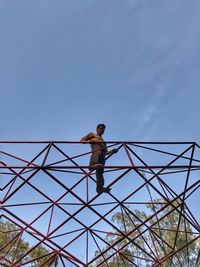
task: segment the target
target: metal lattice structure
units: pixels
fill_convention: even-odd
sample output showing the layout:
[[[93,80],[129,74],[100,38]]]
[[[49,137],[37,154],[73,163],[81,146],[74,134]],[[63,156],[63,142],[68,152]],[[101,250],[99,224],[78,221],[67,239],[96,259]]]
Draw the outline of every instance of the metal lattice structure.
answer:
[[[191,142],[106,142],[109,149],[117,148],[118,153],[107,157],[104,175],[106,183],[113,190],[108,194],[104,193],[99,195],[95,192],[96,182],[95,172],[88,171],[88,165],[90,154],[90,149],[88,145],[77,142],[58,142],[42,141],[38,142],[24,141],[1,141],[0,167],[1,171],[0,182],[1,193],[0,198],[1,209],[0,214],[2,224],[15,225],[11,230],[0,228],[0,266],[56,266],[55,259],[58,267],[73,266],[176,266],[199,266],[199,251],[200,229],[199,223],[200,183],[200,148],[198,144]],[[25,240],[30,243],[29,248],[17,256],[21,240]],[[42,245],[45,250],[46,254],[40,255],[32,253]],[[11,237],[1,242],[1,238],[12,233]]]

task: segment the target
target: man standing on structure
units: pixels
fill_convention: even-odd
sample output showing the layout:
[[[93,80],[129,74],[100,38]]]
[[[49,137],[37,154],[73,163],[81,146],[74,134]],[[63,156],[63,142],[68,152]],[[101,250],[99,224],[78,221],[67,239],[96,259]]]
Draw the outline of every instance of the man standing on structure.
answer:
[[[96,129],[96,133],[91,132],[82,138],[81,138],[80,142],[85,143],[89,143],[91,146],[92,155],[91,156],[89,165],[90,167],[90,171],[96,170],[96,177],[97,185],[96,190],[98,194],[100,194],[104,192],[109,193],[111,189],[112,188],[106,187],[104,187],[104,179],[103,172],[104,174],[105,157],[106,155],[116,153],[116,149],[114,149],[110,151],[107,150],[106,144],[102,137],[104,133],[106,126],[103,124],[98,124]]]

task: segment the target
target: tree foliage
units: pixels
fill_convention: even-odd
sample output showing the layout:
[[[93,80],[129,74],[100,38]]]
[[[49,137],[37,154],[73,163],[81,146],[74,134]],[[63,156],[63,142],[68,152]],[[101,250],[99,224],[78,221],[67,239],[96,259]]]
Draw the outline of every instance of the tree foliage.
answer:
[[[104,249],[95,253],[95,257],[99,256],[95,262],[94,266],[100,265],[102,267],[122,267],[143,266],[147,267],[152,266],[153,258],[159,259],[163,263],[162,267],[167,267],[171,266],[175,267],[197,267],[197,260],[200,247],[199,239],[195,240],[195,235],[191,226],[185,216],[180,216],[180,213],[184,215],[184,210],[179,202],[175,202],[163,209],[161,208],[166,204],[162,199],[158,199],[146,206],[145,211],[135,210],[131,211],[130,207],[123,205],[120,212],[115,213],[112,217],[113,224],[116,225],[119,231],[113,230],[112,234],[107,234],[105,239],[106,245]],[[174,252],[175,252],[173,258],[169,255]],[[109,249],[112,244],[113,248]]]
[[[14,224],[8,221],[0,221],[0,262],[1,266],[10,266],[11,263],[17,262],[17,265],[28,263],[28,266],[35,267],[46,266],[50,266],[54,267],[57,263],[57,257],[51,253],[51,251],[42,245],[36,246],[35,248],[30,246],[30,244],[22,238],[23,231]]]

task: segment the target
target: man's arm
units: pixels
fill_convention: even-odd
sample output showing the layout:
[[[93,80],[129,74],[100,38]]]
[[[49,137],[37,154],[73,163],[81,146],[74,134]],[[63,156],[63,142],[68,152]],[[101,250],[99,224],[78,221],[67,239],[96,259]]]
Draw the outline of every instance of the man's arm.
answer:
[[[80,139],[80,142],[83,143],[89,143],[92,138],[92,133],[90,133]]]

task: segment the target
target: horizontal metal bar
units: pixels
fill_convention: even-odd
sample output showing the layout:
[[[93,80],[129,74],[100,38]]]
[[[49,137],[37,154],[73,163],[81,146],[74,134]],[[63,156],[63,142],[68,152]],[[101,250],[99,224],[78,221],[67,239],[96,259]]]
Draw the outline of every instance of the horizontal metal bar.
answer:
[[[79,141],[56,141],[50,140],[36,141],[26,140],[28,141],[18,140],[2,140],[1,142],[0,140],[0,144],[45,144],[49,143],[62,144],[89,144],[87,143],[83,143]],[[112,143],[118,144],[127,143],[142,144],[197,144],[193,141],[177,142],[164,141],[162,142],[152,142],[134,141],[129,141],[127,140],[121,141],[117,140],[119,141],[103,141],[108,144],[114,144]]]
[[[166,169],[189,169],[196,168],[197,170],[200,169],[200,165],[176,165],[172,166],[160,165],[154,165],[148,166],[144,165],[132,166],[127,165],[125,166],[108,166],[98,167],[98,169],[104,168],[105,169],[163,169],[161,168]],[[41,165],[35,166],[37,165],[32,166],[28,166],[12,165],[8,166],[0,165],[0,169],[41,169],[49,170],[54,169],[73,169],[90,168],[92,167],[87,165],[79,166],[51,166],[49,165],[45,166]]]

